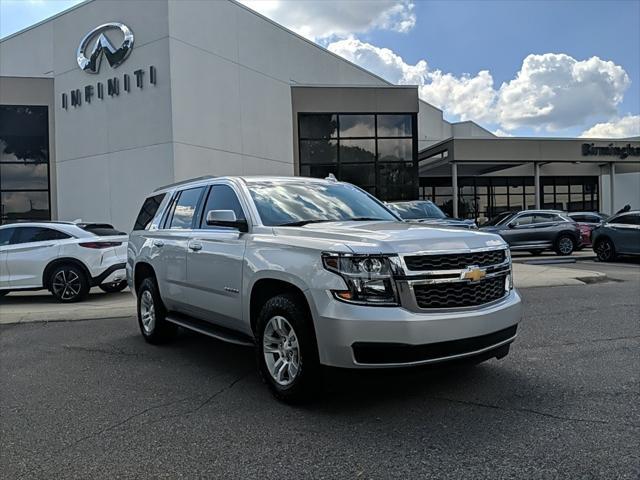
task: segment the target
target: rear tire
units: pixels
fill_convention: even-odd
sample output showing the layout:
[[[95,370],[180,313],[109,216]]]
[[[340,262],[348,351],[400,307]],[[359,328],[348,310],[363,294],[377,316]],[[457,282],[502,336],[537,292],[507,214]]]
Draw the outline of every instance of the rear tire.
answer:
[[[575,241],[571,236],[567,235],[560,235],[556,241],[555,248],[555,252],[559,255],[567,256],[572,254],[575,249],[576,245]]]
[[[266,302],[259,313],[256,328],[257,345],[256,349],[258,369],[261,377],[276,398],[287,403],[300,403],[308,401],[321,390],[322,382],[321,369],[314,329],[306,307],[296,295],[283,294],[274,297]]]
[[[127,287],[127,283],[126,280],[122,280],[124,281],[114,283],[104,284],[99,285],[99,288],[105,292],[106,293],[115,293],[119,292],[123,290]]]
[[[596,254],[599,261],[606,262],[610,262],[615,260],[616,256],[615,247],[613,243],[610,239],[606,238],[601,240],[595,245],[594,250]]]
[[[57,300],[62,303],[70,303],[82,301],[88,296],[90,288],[89,282],[84,271],[75,265],[71,264],[66,264],[55,268],[50,274],[48,283],[50,291]]]
[[[140,330],[144,338],[148,343],[155,344],[159,344],[167,342],[174,338],[177,332],[177,326],[166,321],[166,309],[159,294],[156,282],[154,278],[148,277],[141,282],[137,292],[137,314]]]

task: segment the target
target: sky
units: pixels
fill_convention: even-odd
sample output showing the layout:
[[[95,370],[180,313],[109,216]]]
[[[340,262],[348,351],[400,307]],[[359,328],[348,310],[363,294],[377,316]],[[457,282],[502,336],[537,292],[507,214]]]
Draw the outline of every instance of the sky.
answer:
[[[290,29],[394,83],[419,85],[419,97],[443,110],[448,121],[472,120],[501,136],[572,136],[619,137],[640,136],[640,0],[446,0],[240,0],[244,4]],[[0,0],[0,38],[16,32],[74,5],[81,0]]]

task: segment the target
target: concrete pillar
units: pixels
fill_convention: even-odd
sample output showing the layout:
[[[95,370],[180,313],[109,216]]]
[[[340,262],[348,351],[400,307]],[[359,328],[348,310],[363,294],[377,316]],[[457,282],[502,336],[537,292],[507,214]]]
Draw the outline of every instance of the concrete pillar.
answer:
[[[610,194],[610,214],[612,215],[616,212],[615,201],[615,163],[610,161],[609,168]]]
[[[541,209],[541,196],[540,173],[540,162],[534,162],[534,174],[535,196],[535,209]]]
[[[453,208],[452,211],[452,215],[454,218],[458,218],[458,180],[457,163],[451,163],[452,187],[453,192],[452,197]]]

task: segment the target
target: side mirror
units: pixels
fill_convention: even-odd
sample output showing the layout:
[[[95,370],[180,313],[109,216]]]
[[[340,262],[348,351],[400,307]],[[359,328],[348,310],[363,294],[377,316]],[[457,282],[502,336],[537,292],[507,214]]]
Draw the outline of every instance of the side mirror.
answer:
[[[508,227],[508,228],[512,229],[516,227],[517,225],[514,223],[512,222],[507,225]]]
[[[206,224],[210,226],[216,226],[236,228],[241,232],[248,232],[248,225],[246,220],[238,220],[233,210],[211,210],[207,212],[206,219]]]

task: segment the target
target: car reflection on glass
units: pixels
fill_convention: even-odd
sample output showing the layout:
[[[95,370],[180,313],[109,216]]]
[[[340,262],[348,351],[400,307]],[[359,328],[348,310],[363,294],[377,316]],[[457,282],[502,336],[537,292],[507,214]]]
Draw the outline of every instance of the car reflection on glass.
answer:
[[[419,201],[391,202],[387,203],[388,207],[405,221],[410,222],[416,222],[430,226],[454,228],[476,229],[477,227],[473,220],[469,220],[450,218],[436,205],[432,202],[427,200],[421,200]]]

